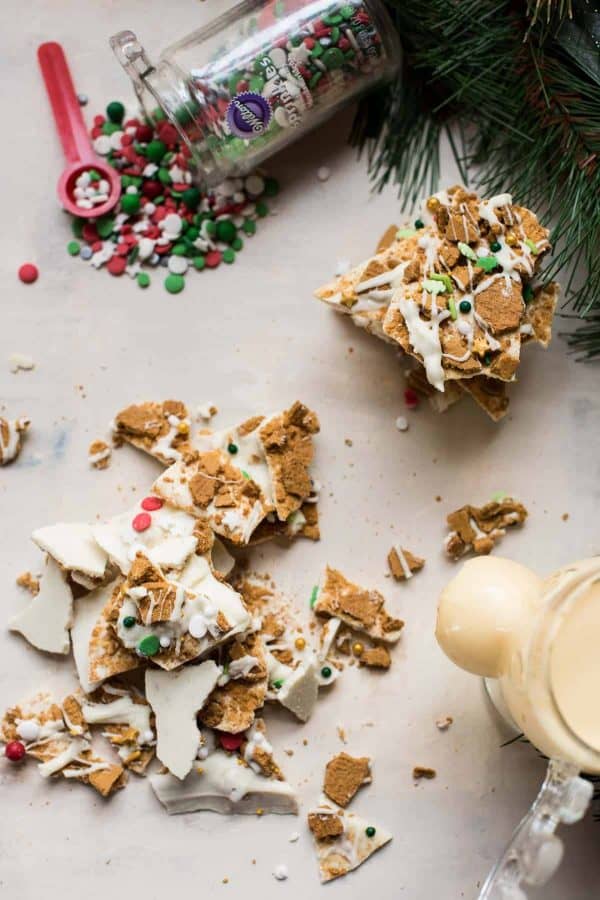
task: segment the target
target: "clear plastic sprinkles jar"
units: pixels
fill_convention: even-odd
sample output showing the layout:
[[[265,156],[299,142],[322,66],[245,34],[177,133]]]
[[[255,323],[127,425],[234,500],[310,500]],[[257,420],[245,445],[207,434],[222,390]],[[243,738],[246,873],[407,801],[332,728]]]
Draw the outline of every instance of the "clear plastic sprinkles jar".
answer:
[[[336,110],[381,80],[391,77],[399,64],[401,53],[398,37],[382,0],[246,0],[227,13],[165,50],[154,67],[132,31],[120,32],[111,39],[113,50],[133,81],[136,92],[149,118],[155,116],[157,108],[177,127],[189,149],[200,181],[206,186],[214,186],[228,176],[246,174],[270,156],[330,117]]]

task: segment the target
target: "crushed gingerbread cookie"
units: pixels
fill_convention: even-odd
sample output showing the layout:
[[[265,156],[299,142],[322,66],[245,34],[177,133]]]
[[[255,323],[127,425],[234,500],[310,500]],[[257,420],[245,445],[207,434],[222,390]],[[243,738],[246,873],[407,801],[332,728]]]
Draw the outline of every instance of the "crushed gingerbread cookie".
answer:
[[[540,271],[542,259],[550,249],[547,232],[531,211],[514,204],[508,193],[485,200],[457,185],[428,198],[421,216],[422,228],[399,228],[394,239],[389,228],[372,258],[345,273],[316,292],[317,297],[353,319],[356,324],[380,338],[396,344],[421,364],[427,383],[438,393],[451,395],[438,405],[440,411],[462,396],[460,389],[450,387],[453,381],[463,384],[482,375],[503,382],[513,381],[519,364],[521,344],[535,339],[544,347],[549,343],[558,287],[554,283],[533,288],[532,282]],[[506,403],[492,406],[484,392],[467,391],[496,419],[506,413]]]
[[[39,579],[33,576],[31,572],[27,571],[19,575],[16,579],[16,584],[28,591],[34,596],[38,594],[40,589],[40,583]]]
[[[267,659],[262,639],[257,633],[232,642],[227,646],[221,659],[224,672],[198,715],[198,720],[207,726],[229,733],[244,732],[253,725],[256,711],[264,705],[268,684]]]
[[[450,530],[444,543],[447,554],[455,560],[472,551],[477,554],[486,554],[490,553],[498,539],[506,534],[506,527],[523,524],[528,514],[526,508],[519,502],[510,497],[505,497],[499,500],[494,500],[481,507],[466,505],[447,515],[447,522]]]
[[[336,837],[342,834],[344,829],[341,817],[333,813],[317,812],[313,813],[309,813],[307,819],[309,829],[318,840]]]
[[[413,769],[412,776],[414,780],[426,779],[430,780],[435,778],[437,774],[436,770],[432,768],[423,766],[415,766]]]
[[[387,647],[382,645],[369,648],[365,648],[359,656],[359,666],[377,668],[386,670],[390,668],[391,664],[391,656]]]
[[[370,637],[390,643],[395,643],[399,638],[404,622],[391,616],[384,607],[385,599],[378,591],[361,588],[349,580],[337,570],[327,566],[322,586],[317,589],[313,610],[319,616],[337,618],[357,631],[367,633]]]
[[[180,458],[183,451],[190,448],[190,417],[186,406],[180,401],[168,400],[161,403],[149,402],[129,406],[117,413],[114,420],[113,437],[116,445],[126,442],[148,453],[167,466]]]
[[[104,440],[94,440],[90,445],[88,451],[88,460],[91,466],[94,468],[102,470],[107,468],[110,464],[112,453],[111,447]]]
[[[415,555],[398,544],[393,546],[389,551],[387,559],[390,570],[395,580],[399,581],[408,580],[413,577],[413,574],[421,570],[425,564],[425,560]]]
[[[318,861],[321,880],[324,883],[346,874],[364,863],[372,854],[390,841],[393,836],[382,828],[353,814],[336,812],[328,807],[321,807],[308,814],[308,825],[313,835]]]
[[[392,246],[397,239],[398,226],[394,225],[390,225],[381,236],[377,244],[375,252],[378,254],[386,250],[391,246]]]
[[[15,460],[19,455],[21,450],[23,439],[31,423],[29,418],[20,418],[13,420],[0,417],[0,466],[6,465]]]
[[[325,794],[339,806],[346,807],[362,785],[371,783],[370,759],[366,757],[355,758],[343,752],[330,759],[326,766],[323,788]]]

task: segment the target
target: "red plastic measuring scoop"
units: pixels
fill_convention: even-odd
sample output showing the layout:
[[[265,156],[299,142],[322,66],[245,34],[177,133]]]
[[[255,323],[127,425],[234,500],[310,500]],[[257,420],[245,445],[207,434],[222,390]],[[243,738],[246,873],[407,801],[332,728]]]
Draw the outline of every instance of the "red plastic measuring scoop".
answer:
[[[67,164],[58,182],[58,193],[61,204],[70,213],[81,218],[97,218],[111,211],[118,202],[121,192],[121,183],[119,173],[94,153],[81,112],[64,52],[57,42],[47,42],[38,47],[38,58],[53,112],[58,134],[61,140]],[[93,168],[109,185],[108,200],[89,209],[78,206],[74,197],[75,183],[80,174]]]

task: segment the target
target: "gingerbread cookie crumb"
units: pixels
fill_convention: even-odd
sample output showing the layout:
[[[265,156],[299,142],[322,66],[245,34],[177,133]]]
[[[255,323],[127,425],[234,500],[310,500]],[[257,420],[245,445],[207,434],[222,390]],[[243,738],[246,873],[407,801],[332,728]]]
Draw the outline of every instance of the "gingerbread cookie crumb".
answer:
[[[33,576],[31,572],[27,571],[18,576],[16,579],[16,584],[21,587],[29,591],[34,596],[38,594],[40,589],[40,584],[39,580]]]
[[[426,779],[430,780],[435,778],[437,774],[436,770],[432,768],[423,766],[414,766],[412,775],[414,780]]]
[[[308,813],[308,827],[315,837],[319,840],[336,837],[343,833],[343,824],[340,817],[332,813]]]
[[[526,508],[512,497],[506,496],[501,499],[492,501],[479,508],[468,504],[447,515],[447,522],[450,530],[444,542],[446,552],[452,559],[457,560],[471,551],[479,555],[489,554],[500,537],[505,535],[507,527],[523,524],[528,514]]]
[[[400,581],[408,580],[413,577],[413,574],[421,570],[425,564],[425,560],[413,554],[413,553],[399,545],[395,545],[390,550],[387,557],[388,564],[391,572],[395,580]]]
[[[359,666],[364,667],[378,668],[386,670],[390,668],[391,664],[391,656],[388,650],[385,646],[377,646],[364,649],[359,658]]]
[[[88,461],[93,468],[100,469],[106,469],[110,464],[112,453],[111,447],[104,440],[95,440],[90,445],[88,451]]]
[[[436,726],[440,731],[444,731],[448,730],[453,723],[453,719],[451,716],[447,716],[436,720]]]
[[[326,766],[323,788],[325,794],[339,806],[346,807],[360,787],[371,782],[370,758],[366,757],[355,758],[343,752],[329,760]]]

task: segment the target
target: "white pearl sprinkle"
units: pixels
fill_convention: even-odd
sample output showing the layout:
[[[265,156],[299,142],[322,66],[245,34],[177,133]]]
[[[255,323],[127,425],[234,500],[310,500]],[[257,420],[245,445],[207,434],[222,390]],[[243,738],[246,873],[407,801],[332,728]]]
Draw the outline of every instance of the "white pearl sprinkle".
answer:
[[[160,645],[163,649],[167,649],[171,644],[171,640],[169,636],[165,635],[164,635],[159,638]]]
[[[206,634],[207,630],[206,621],[202,615],[196,614],[191,617],[188,627],[188,630],[191,636],[197,639],[201,639]]]
[[[282,863],[277,865],[273,871],[273,875],[276,880],[282,881],[287,879],[289,874],[287,866]]]
[[[27,743],[36,741],[38,739],[40,732],[40,728],[37,722],[33,720],[24,720],[17,725],[17,732],[20,738]]]
[[[409,426],[407,419],[403,416],[399,416],[396,420],[395,425],[398,431],[404,432],[408,430]]]

